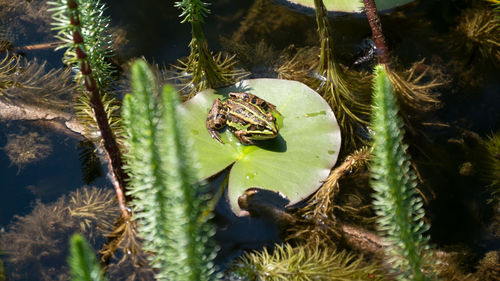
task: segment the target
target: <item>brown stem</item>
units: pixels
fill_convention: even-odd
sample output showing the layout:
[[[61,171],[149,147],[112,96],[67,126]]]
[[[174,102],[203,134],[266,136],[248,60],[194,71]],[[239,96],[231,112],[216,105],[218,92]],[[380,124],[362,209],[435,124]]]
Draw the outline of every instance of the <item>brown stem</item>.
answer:
[[[84,41],[80,31],[79,13],[77,3],[73,0],[68,0],[68,6],[72,12],[71,19],[71,23],[75,28],[73,31],[73,42],[76,46],[75,50],[77,57],[80,62],[80,68],[83,78],[85,87],[90,96],[90,104],[92,108],[100,131],[103,144],[111,171],[113,175],[113,183],[123,217],[128,218],[130,213],[126,205],[128,199],[125,195],[126,191],[126,184],[127,174],[123,171],[122,155],[113,132],[110,126],[106,111],[102,102],[99,86],[93,76],[91,65],[85,52],[82,48]]]
[[[14,50],[15,52],[26,51],[39,50],[46,49],[50,49],[55,48],[60,45],[64,43],[63,41],[57,41],[55,42],[46,43],[34,44],[25,46],[15,47]]]
[[[127,201],[130,199],[125,196],[126,188],[126,180],[129,176],[124,172],[121,153],[113,133],[109,125],[109,123],[100,95],[98,91],[93,91],[91,94],[90,103],[94,111],[102,139],[108,161],[108,165],[113,177],[113,184],[117,197],[120,209],[124,218],[129,218],[130,213],[127,207]]]
[[[367,17],[372,31],[373,40],[376,47],[376,50],[380,64],[387,65],[391,62],[390,61],[388,50],[382,30],[382,26],[378,14],[375,2],[374,0],[363,0]]]

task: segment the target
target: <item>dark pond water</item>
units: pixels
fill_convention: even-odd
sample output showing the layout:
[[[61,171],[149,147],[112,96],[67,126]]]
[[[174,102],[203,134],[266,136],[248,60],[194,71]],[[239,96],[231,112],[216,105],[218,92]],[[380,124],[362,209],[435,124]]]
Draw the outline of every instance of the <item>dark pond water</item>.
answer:
[[[470,60],[470,56],[450,51],[456,42],[449,34],[458,24],[457,17],[466,9],[480,5],[479,1],[427,1],[420,1],[383,16],[382,21],[390,49],[401,65],[407,67],[413,62],[423,59],[441,66],[451,80],[448,86],[441,89],[442,108],[429,114],[425,119],[437,123],[447,123],[445,127],[418,127],[422,134],[408,135],[408,141],[413,144],[410,151],[418,166],[432,200],[428,208],[432,222],[431,236],[434,243],[444,246],[463,245],[478,256],[487,251],[500,249],[499,237],[492,236],[488,227],[494,218],[493,206],[486,204],[491,195],[485,191],[487,184],[476,174],[465,176],[459,174],[460,165],[471,160],[470,154],[453,140],[463,141],[463,133],[470,131],[484,137],[500,130],[500,72],[498,67],[488,61],[472,62],[475,77],[464,79],[451,62],[455,60]],[[34,126],[30,123],[17,122],[0,122],[0,147],[5,147],[10,137],[36,131],[50,147],[50,153],[38,161],[20,168],[11,162],[5,150],[0,150],[0,229],[6,232],[15,215],[25,215],[31,212],[35,200],[39,199],[44,203],[54,202],[58,197],[84,185],[77,148],[78,140],[63,134],[53,133],[49,128]],[[315,18],[311,15],[292,11],[271,1],[249,0],[222,0],[211,3],[211,13],[203,27],[211,50],[232,52],[233,48],[227,40],[254,45],[263,41],[278,63],[279,52],[290,47],[318,46]],[[148,61],[168,65],[189,54],[190,26],[179,22],[179,10],[169,1],[148,0],[142,1],[106,0],[107,13],[111,18],[113,27],[125,31],[128,42],[121,45],[116,60],[122,63],[134,58],[144,56]],[[350,65],[358,57],[363,41],[371,36],[366,19],[358,15],[341,15],[331,18],[336,44],[343,64]],[[240,253],[242,247],[250,248],[275,241],[277,235],[266,230],[270,227],[261,221],[253,225],[246,222],[234,222],[223,206],[219,208],[234,229],[219,231],[219,239],[229,241],[224,261]],[[45,23],[26,21],[23,34],[10,35],[14,47],[54,41]],[[61,67],[62,51],[40,50],[24,52],[26,59],[48,60],[48,67]],[[247,62],[252,77],[276,77],[272,64],[254,64]],[[261,9],[260,16],[273,17],[273,20],[258,18],[253,21],[243,22],[252,10]],[[100,177],[93,185],[111,187],[105,177]],[[242,235],[253,231],[249,241]],[[368,63],[361,67],[368,69],[372,66]]]

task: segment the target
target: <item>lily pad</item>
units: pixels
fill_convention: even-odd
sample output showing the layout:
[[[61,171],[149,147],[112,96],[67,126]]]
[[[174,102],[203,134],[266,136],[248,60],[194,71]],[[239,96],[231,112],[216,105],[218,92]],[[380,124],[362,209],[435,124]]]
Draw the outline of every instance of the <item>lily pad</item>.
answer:
[[[252,79],[242,81],[235,85],[220,89],[202,91],[181,106],[179,112],[188,134],[192,141],[199,165],[198,179],[205,179],[223,170],[232,164],[228,185],[228,195],[231,207],[235,214],[242,215],[236,199],[249,187],[256,187],[280,192],[290,200],[289,205],[297,203],[317,190],[335,163],[340,149],[341,141],[340,131],[334,115],[329,106],[319,94],[300,82],[276,79]],[[279,135],[274,139],[256,142],[256,145],[245,145],[240,143],[233,133],[226,129],[221,132],[221,137],[225,144],[221,144],[210,136],[205,127],[205,120],[213,101],[217,98],[225,99],[229,92],[249,92],[275,105],[282,116]]]
[[[323,0],[323,2],[328,11],[335,12],[360,13],[364,10],[364,5],[362,0]],[[378,11],[382,11],[406,4],[415,1],[413,0],[375,0],[376,5]],[[296,5],[314,9],[314,0],[283,0],[281,1],[292,5]]]

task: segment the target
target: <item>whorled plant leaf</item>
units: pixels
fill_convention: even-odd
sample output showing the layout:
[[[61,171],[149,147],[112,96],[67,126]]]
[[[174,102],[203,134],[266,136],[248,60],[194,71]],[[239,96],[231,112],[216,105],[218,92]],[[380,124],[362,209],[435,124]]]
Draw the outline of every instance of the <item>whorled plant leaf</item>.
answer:
[[[360,13],[363,11],[364,7],[363,0],[323,0],[324,4],[328,11],[335,12]],[[415,0],[375,0],[377,10],[381,11],[389,9],[409,3]],[[285,2],[314,9],[314,0],[286,0],[282,1]]]
[[[290,200],[289,205],[299,202],[317,190],[335,163],[340,149],[341,140],[340,131],[334,115],[327,103],[314,91],[300,82],[276,79],[253,79],[242,81],[235,85],[216,90],[211,89],[203,91],[182,105],[179,111],[188,134],[193,140],[193,146],[199,161],[198,179],[207,178],[221,171],[232,164],[229,179],[228,195],[232,210],[239,216],[241,211],[236,200],[248,187],[256,187],[281,192]],[[220,143],[209,135],[206,128],[206,118],[213,101],[217,98],[224,99],[229,92],[249,92],[275,105],[283,118],[278,118],[279,134],[276,138],[264,141],[257,141],[255,145],[243,145],[227,128],[221,131],[221,137],[225,144]]]

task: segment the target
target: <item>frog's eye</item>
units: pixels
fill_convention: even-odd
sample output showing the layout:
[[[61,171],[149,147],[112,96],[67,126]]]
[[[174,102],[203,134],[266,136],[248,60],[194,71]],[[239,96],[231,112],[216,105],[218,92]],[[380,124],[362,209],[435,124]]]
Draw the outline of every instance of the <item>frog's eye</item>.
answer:
[[[213,126],[217,129],[221,129],[222,128],[222,124],[220,124],[218,123]]]

